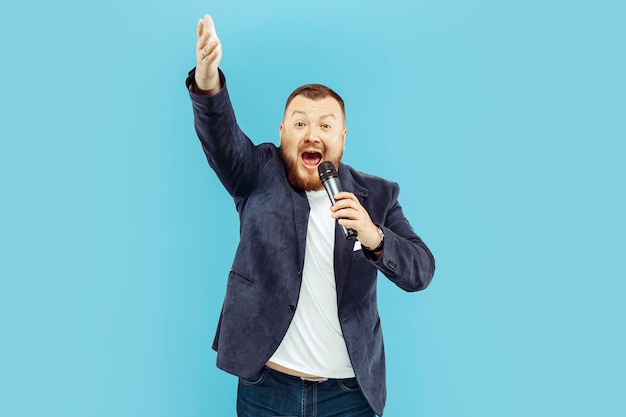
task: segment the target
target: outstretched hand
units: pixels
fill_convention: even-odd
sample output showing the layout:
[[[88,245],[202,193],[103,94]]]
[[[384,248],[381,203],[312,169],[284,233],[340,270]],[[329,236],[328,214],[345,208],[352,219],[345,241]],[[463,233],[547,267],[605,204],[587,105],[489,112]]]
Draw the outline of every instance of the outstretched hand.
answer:
[[[197,28],[196,61],[195,81],[196,87],[195,91],[200,94],[209,95],[215,95],[221,88],[218,68],[222,55],[222,49],[221,44],[216,32],[214,23],[210,15],[206,15],[198,22]]]

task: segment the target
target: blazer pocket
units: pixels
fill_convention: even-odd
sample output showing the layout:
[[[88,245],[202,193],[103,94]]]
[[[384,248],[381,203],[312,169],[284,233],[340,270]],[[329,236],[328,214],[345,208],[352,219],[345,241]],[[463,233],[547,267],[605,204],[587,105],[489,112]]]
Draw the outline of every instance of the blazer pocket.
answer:
[[[375,324],[373,329],[372,334],[375,334],[380,331],[380,328],[381,322],[380,318],[378,318]]]
[[[230,281],[234,283],[243,283],[248,285],[252,285],[254,284],[254,280],[246,275],[239,273],[235,271],[231,270],[229,274],[229,281]]]

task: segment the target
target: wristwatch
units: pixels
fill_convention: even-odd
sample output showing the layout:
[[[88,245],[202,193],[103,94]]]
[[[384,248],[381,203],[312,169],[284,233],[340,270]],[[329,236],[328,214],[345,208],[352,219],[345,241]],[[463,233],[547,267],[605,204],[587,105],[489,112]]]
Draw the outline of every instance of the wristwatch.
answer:
[[[377,226],[378,232],[381,238],[381,241],[377,247],[372,249],[367,247],[364,245],[362,245],[362,248],[370,252],[378,252],[382,250],[384,246],[384,234],[382,228],[379,226]]]

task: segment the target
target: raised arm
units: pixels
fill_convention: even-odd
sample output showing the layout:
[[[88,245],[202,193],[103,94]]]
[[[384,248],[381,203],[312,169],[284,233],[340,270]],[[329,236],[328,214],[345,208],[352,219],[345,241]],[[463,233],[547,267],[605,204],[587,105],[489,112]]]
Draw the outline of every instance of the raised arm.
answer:
[[[196,68],[190,72],[186,83],[190,93],[194,115],[194,124],[208,161],[229,193],[234,197],[241,197],[250,192],[259,172],[267,160],[272,156],[268,146],[255,146],[238,126],[229,96],[225,78],[218,68],[222,55],[222,48],[212,19],[208,14],[198,21],[197,30],[198,39],[196,45]]]

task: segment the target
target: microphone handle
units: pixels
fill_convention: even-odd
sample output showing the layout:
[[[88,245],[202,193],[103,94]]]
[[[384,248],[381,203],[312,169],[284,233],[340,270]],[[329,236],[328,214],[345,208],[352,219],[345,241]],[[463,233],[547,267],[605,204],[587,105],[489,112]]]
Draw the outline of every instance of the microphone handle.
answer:
[[[324,181],[323,185],[326,190],[329,197],[333,206],[336,203],[334,196],[343,190],[337,177],[331,177]],[[346,239],[350,240],[354,240],[357,236],[357,232],[354,230],[346,227],[340,224],[340,226]]]

